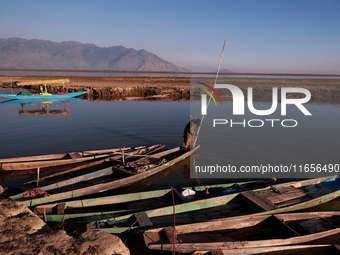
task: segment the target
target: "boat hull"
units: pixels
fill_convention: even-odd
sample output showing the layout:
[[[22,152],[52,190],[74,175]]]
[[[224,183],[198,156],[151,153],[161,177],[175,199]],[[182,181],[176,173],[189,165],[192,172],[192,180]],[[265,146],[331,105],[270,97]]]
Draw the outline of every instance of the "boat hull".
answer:
[[[174,251],[182,253],[187,253],[195,251],[204,250],[212,251],[222,249],[248,249],[250,252],[262,247],[264,252],[266,247],[290,245],[325,244],[337,244],[340,240],[340,212],[303,212],[301,213],[292,213],[273,215],[251,216],[247,219],[241,218],[226,218],[213,222],[209,222],[202,224],[192,224],[177,226],[175,232],[173,227],[150,230],[144,233],[144,240],[148,248],[152,249],[161,250]],[[173,238],[175,233],[175,239]]]
[[[63,94],[59,94],[41,95],[26,95],[4,94],[0,94],[0,97],[8,99],[29,100],[33,100],[38,99],[40,100],[45,99],[64,99],[71,98],[83,95],[89,92],[87,91],[80,91],[78,92],[72,92]]]

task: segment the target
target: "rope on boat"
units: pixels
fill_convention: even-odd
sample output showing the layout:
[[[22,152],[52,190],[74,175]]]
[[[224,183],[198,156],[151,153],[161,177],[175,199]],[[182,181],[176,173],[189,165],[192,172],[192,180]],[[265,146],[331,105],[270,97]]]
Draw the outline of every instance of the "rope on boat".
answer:
[[[126,245],[128,238],[133,226],[138,222],[138,219],[135,220],[135,221],[128,229],[126,237],[124,241],[124,245]]]

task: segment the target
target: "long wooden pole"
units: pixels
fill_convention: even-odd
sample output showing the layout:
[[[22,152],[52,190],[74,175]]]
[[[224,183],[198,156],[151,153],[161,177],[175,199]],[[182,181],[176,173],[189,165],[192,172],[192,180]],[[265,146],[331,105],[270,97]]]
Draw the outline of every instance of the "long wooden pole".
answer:
[[[217,72],[215,78],[214,84],[216,84],[220,70],[221,63],[223,58],[224,51],[226,43],[226,39],[225,38],[224,43],[222,49],[221,55],[219,61]],[[202,115],[199,127],[198,126],[198,131],[197,131],[193,146],[194,147],[195,147],[200,131],[205,115]],[[211,97],[210,97],[208,102],[207,105],[207,109],[211,101]]]
[[[175,255],[175,248],[176,232],[176,218],[175,205],[174,190],[173,186],[171,186],[172,194],[173,210],[173,227],[174,225],[173,230],[173,241],[172,245],[173,245],[172,255]]]

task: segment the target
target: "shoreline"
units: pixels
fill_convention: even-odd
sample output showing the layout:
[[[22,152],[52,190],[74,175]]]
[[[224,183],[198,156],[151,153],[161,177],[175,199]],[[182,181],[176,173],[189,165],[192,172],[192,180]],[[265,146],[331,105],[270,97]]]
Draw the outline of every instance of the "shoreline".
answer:
[[[88,100],[169,100],[175,101],[180,100],[189,100],[194,91],[192,88],[198,84],[198,82],[203,82],[212,85],[215,79],[203,77],[147,77],[149,76],[137,77],[124,76],[110,77],[82,76],[0,76],[0,87],[10,87],[16,84],[16,82],[45,80],[52,79],[69,79],[71,83],[56,85],[47,85],[49,91],[53,93],[61,90],[76,91],[87,89],[89,90],[87,97]],[[312,96],[311,102],[320,103],[339,103],[340,93],[340,78],[276,78],[258,78],[251,77],[241,78],[230,77],[232,78],[218,78],[217,82],[220,84],[232,84],[238,86],[246,96],[248,87],[253,87],[254,100],[261,101],[272,101],[272,87],[299,87],[307,89],[311,92]],[[222,92],[221,95],[230,98],[231,92]],[[39,92],[39,86],[31,86],[35,92]]]

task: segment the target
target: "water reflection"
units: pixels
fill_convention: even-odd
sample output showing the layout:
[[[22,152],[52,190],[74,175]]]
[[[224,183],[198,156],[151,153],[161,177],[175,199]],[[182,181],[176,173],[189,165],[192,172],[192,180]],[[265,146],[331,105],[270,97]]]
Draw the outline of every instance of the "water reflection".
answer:
[[[38,100],[12,100],[4,101],[0,103],[2,105],[21,105],[18,111],[20,116],[58,116],[56,115],[63,116],[71,116],[72,114],[70,107],[70,102],[80,102],[85,100],[77,98],[69,98],[71,99],[63,100],[44,99]]]

